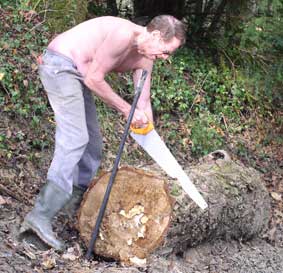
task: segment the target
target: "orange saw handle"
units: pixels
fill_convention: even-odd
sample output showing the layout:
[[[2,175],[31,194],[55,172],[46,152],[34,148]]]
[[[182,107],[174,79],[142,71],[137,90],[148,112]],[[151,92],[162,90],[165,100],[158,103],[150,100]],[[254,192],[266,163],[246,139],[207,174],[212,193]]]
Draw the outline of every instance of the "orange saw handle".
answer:
[[[146,126],[147,127],[134,127],[132,124],[130,127],[131,131],[136,134],[145,135],[154,129],[154,126],[152,122],[148,122]]]

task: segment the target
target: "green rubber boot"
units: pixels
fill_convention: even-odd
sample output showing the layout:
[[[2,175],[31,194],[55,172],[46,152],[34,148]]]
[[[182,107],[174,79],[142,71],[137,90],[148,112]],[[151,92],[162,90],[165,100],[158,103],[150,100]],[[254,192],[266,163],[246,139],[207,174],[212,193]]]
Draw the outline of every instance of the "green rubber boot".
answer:
[[[55,184],[49,181],[42,189],[39,194],[36,200],[34,207],[31,212],[27,214],[23,222],[21,227],[20,232],[24,232],[28,230],[34,231],[39,237],[43,241],[47,244],[55,249],[60,251],[64,249],[64,243],[58,240],[52,229],[51,222],[53,218],[64,206],[70,199],[71,195]]]
[[[73,219],[73,217],[76,213],[78,209],[80,206],[84,194],[86,190],[87,189],[76,186],[73,186],[73,190],[72,195],[70,199],[66,204],[63,210],[66,212],[70,219]]]

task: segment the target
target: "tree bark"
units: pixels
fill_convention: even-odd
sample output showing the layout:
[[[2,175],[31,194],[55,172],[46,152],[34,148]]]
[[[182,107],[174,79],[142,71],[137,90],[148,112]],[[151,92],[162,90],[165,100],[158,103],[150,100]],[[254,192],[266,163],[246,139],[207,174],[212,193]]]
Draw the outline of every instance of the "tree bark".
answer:
[[[215,31],[219,22],[221,18],[224,13],[225,8],[228,2],[228,0],[222,0],[218,7],[217,7],[215,16],[214,17],[206,34],[206,36],[207,36],[211,35],[209,34]]]
[[[190,247],[209,241],[220,238],[228,239],[248,240],[258,235],[266,229],[270,218],[270,203],[269,194],[259,174],[255,169],[246,167],[239,162],[232,161],[225,151],[217,151],[203,158],[199,164],[187,170],[187,172],[194,183],[202,193],[209,205],[207,211],[202,211],[180,190],[179,195],[175,196],[176,202],[174,207],[171,227],[169,229],[162,247],[172,248],[176,252],[182,252]]]

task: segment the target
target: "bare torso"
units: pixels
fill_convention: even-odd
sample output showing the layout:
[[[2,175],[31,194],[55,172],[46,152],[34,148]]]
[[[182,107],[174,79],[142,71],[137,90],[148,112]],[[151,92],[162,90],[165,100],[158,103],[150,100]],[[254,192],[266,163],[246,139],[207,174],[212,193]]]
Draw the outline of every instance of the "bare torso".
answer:
[[[83,76],[85,85],[110,106],[118,110],[127,118],[130,111],[130,104],[118,95],[112,88],[104,78],[110,72],[120,72],[133,71],[133,80],[136,86],[141,74],[142,70],[146,70],[148,75],[144,84],[143,89],[136,108],[132,122],[138,126],[146,125],[149,120],[153,121],[152,109],[150,99],[150,90],[151,74],[154,61],[159,58],[164,59],[168,58],[168,52],[173,52],[176,48],[180,46],[180,41],[176,38],[172,38],[169,43],[163,41],[160,31],[148,31],[146,27],[140,26],[121,18],[108,16],[104,17],[99,17],[86,21],[63,33],[58,36],[49,44],[48,48],[71,58],[76,65],[78,70]]]
[[[101,61],[106,62],[107,71],[103,71],[104,73],[113,72],[111,71],[122,72],[143,68],[143,62],[146,61],[144,57],[133,50],[134,37],[143,31],[143,27],[134,24],[129,21],[119,18],[108,16],[106,17],[100,17],[86,21],[63,33],[58,36],[49,44],[48,48],[64,55],[72,59],[77,66],[80,73],[84,76],[86,75],[90,65],[95,58],[100,63]],[[119,32],[124,29],[132,36],[129,40],[125,39],[121,41],[118,39],[117,44],[115,44],[116,39],[115,36],[119,35]],[[121,46],[124,47],[123,52],[119,52],[119,56],[114,56],[114,58],[109,58],[112,53],[117,55],[116,48]]]

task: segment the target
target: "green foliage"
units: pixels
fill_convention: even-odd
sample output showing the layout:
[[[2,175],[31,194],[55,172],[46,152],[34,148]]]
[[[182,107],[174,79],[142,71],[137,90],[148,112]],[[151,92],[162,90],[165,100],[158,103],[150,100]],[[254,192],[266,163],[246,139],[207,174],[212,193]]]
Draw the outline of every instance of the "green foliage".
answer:
[[[0,8],[4,8],[2,9],[9,7],[14,7],[16,6],[18,1],[16,0],[2,0],[0,3]]]
[[[95,17],[108,15],[108,10],[107,3],[104,1],[99,1],[89,0],[88,3],[88,11],[89,17]]]
[[[219,38],[219,35],[213,40],[210,46],[215,48],[214,52],[217,51],[222,63],[226,63],[225,65],[245,75],[244,78],[249,79],[248,88],[253,91],[253,96],[258,104],[259,111],[264,114],[268,111],[275,111],[280,109],[283,102],[282,90],[283,74],[283,65],[282,61],[283,57],[283,30],[282,26],[283,4],[282,0],[273,0],[271,1],[265,0],[258,3],[254,11],[242,16],[243,20],[238,19],[238,23],[227,29]]]
[[[192,87],[188,85],[188,83],[183,74],[187,65],[186,61],[178,60],[174,60],[173,63],[169,62],[161,61],[156,64],[154,69],[152,79],[153,77],[152,86],[152,93],[153,105],[156,110],[161,113],[176,113],[181,112],[183,113],[188,111],[191,104],[192,104],[194,92],[192,91]]]
[[[223,133],[220,126],[220,122],[214,116],[209,113],[204,113],[199,116],[199,118],[195,119],[192,124],[191,133],[192,150],[192,154],[198,157],[209,153],[218,149],[223,148],[225,140],[223,136]]]
[[[218,115],[223,114],[230,118],[238,118],[240,112],[245,113],[254,107],[256,100],[249,90],[246,89],[245,80],[239,71],[234,72],[225,67],[221,68],[213,64],[211,60],[201,53],[186,49],[182,49],[171,62],[158,62],[153,72],[152,95],[154,108],[161,113],[181,113],[186,116],[195,115],[203,112],[203,111]]]
[[[283,47],[282,22],[282,1],[276,0],[272,1],[274,5],[272,17],[268,17],[265,12],[268,0],[261,2],[258,16],[252,17],[248,15],[242,21],[230,16],[238,24],[231,24],[224,17],[219,21],[220,25],[226,20],[226,25],[219,27],[214,39],[207,40],[204,47],[200,44],[198,50],[184,48],[178,51],[173,58],[166,61],[159,61],[155,65],[152,77],[152,101],[158,128],[168,145],[175,151],[188,151],[189,145],[194,156],[201,156],[224,146],[226,132],[231,133],[240,132],[243,128],[243,117],[249,118],[252,113],[259,113],[261,117],[269,115],[282,105],[282,86],[283,74],[282,51]],[[40,128],[42,115],[48,108],[48,104],[37,75],[37,67],[35,58],[46,45],[49,37],[48,30],[33,10],[37,10],[39,14],[53,19],[53,30],[59,32],[83,20],[87,2],[74,0],[64,1],[23,0],[19,1],[2,0],[0,8],[6,8],[1,11],[0,40],[0,109],[14,116],[29,119],[31,128],[35,129]],[[99,101],[98,106],[103,131],[110,144],[106,149],[112,149],[112,143],[116,142],[123,128],[123,118],[116,125],[117,114]],[[131,102],[133,97],[133,84],[129,74],[121,76],[114,74],[108,76],[107,80],[124,99]],[[99,4],[89,1],[89,8],[95,16],[105,14],[107,5]],[[29,141],[29,147],[40,150],[49,145],[44,137]],[[6,135],[0,132],[0,147],[9,150],[9,140]],[[14,138],[24,142],[26,136],[19,133]],[[75,13],[82,8],[81,18],[77,18]],[[244,155],[244,150],[239,145],[239,154]],[[211,52],[215,53],[211,59]],[[53,10],[50,14],[48,10]]]
[[[154,68],[152,80],[152,97],[154,110],[158,115],[162,116],[162,124],[168,123],[168,127],[174,128],[170,124],[170,119],[174,116],[181,116],[186,120],[188,125],[191,129],[190,138],[192,147],[192,151],[195,156],[200,156],[208,153],[215,149],[222,148],[225,142],[224,132],[233,133],[235,128],[241,131],[243,128],[242,117],[249,118],[251,114],[261,109],[262,114],[270,112],[272,102],[267,100],[262,87],[250,79],[249,75],[245,75],[241,67],[232,69],[224,62],[219,65],[214,64],[211,58],[204,54],[203,52],[184,48],[177,53],[171,61],[159,61]],[[169,143],[179,138],[187,138],[188,135],[175,134],[171,139],[169,133],[167,140]],[[226,122],[227,122],[234,125],[228,128]]]
[[[45,27],[41,26],[35,28],[33,24],[38,23],[38,18],[34,17],[32,23],[26,12],[20,14],[16,12],[12,13],[7,12],[0,15],[1,16],[6,16],[5,24],[0,24],[0,32],[4,34],[0,38],[0,61],[1,65],[0,72],[1,79],[0,84],[0,107],[5,111],[12,112],[26,118],[32,116],[34,120],[38,119],[37,116],[41,116],[46,110],[46,101],[40,92],[39,83],[36,71],[37,67],[35,58],[38,53],[42,51],[42,47],[46,45],[47,41],[46,37],[44,34],[47,30]],[[24,24],[23,20],[27,20]]]
[[[182,188],[176,184],[173,184],[173,186],[170,192],[170,194],[176,197],[182,194]]]
[[[15,3],[9,3],[4,10],[0,8],[0,20],[5,23],[0,24],[0,32],[4,34],[0,38],[0,103],[1,121],[4,122],[8,118],[16,121],[5,130],[0,131],[0,145],[1,155],[9,159],[28,152],[28,156],[32,157],[39,151],[47,147],[51,143],[42,126],[42,119],[46,118],[46,114],[48,107],[46,96],[45,96],[38,77],[36,58],[41,52],[46,45],[48,40],[48,29],[41,23],[41,19],[35,14],[28,10],[24,10],[15,0]],[[20,123],[24,129],[14,128],[16,123]]]
[[[38,12],[41,16],[45,18],[46,22],[49,27],[49,30],[54,33],[59,33],[64,31],[80,23],[86,19],[88,10],[88,0],[63,0],[57,1],[35,0],[23,0],[20,2],[26,2],[27,7]]]
[[[262,84],[263,95],[271,104],[273,109],[280,108],[283,102],[282,90],[283,74],[283,65],[282,61],[283,57],[283,30],[282,26],[283,18],[283,1],[273,1],[272,10],[267,11],[268,1],[261,1],[259,9],[259,15],[251,20],[247,25],[241,39],[240,50],[244,52],[243,57],[243,62],[245,62],[249,74],[254,78],[256,77],[258,81]]]

